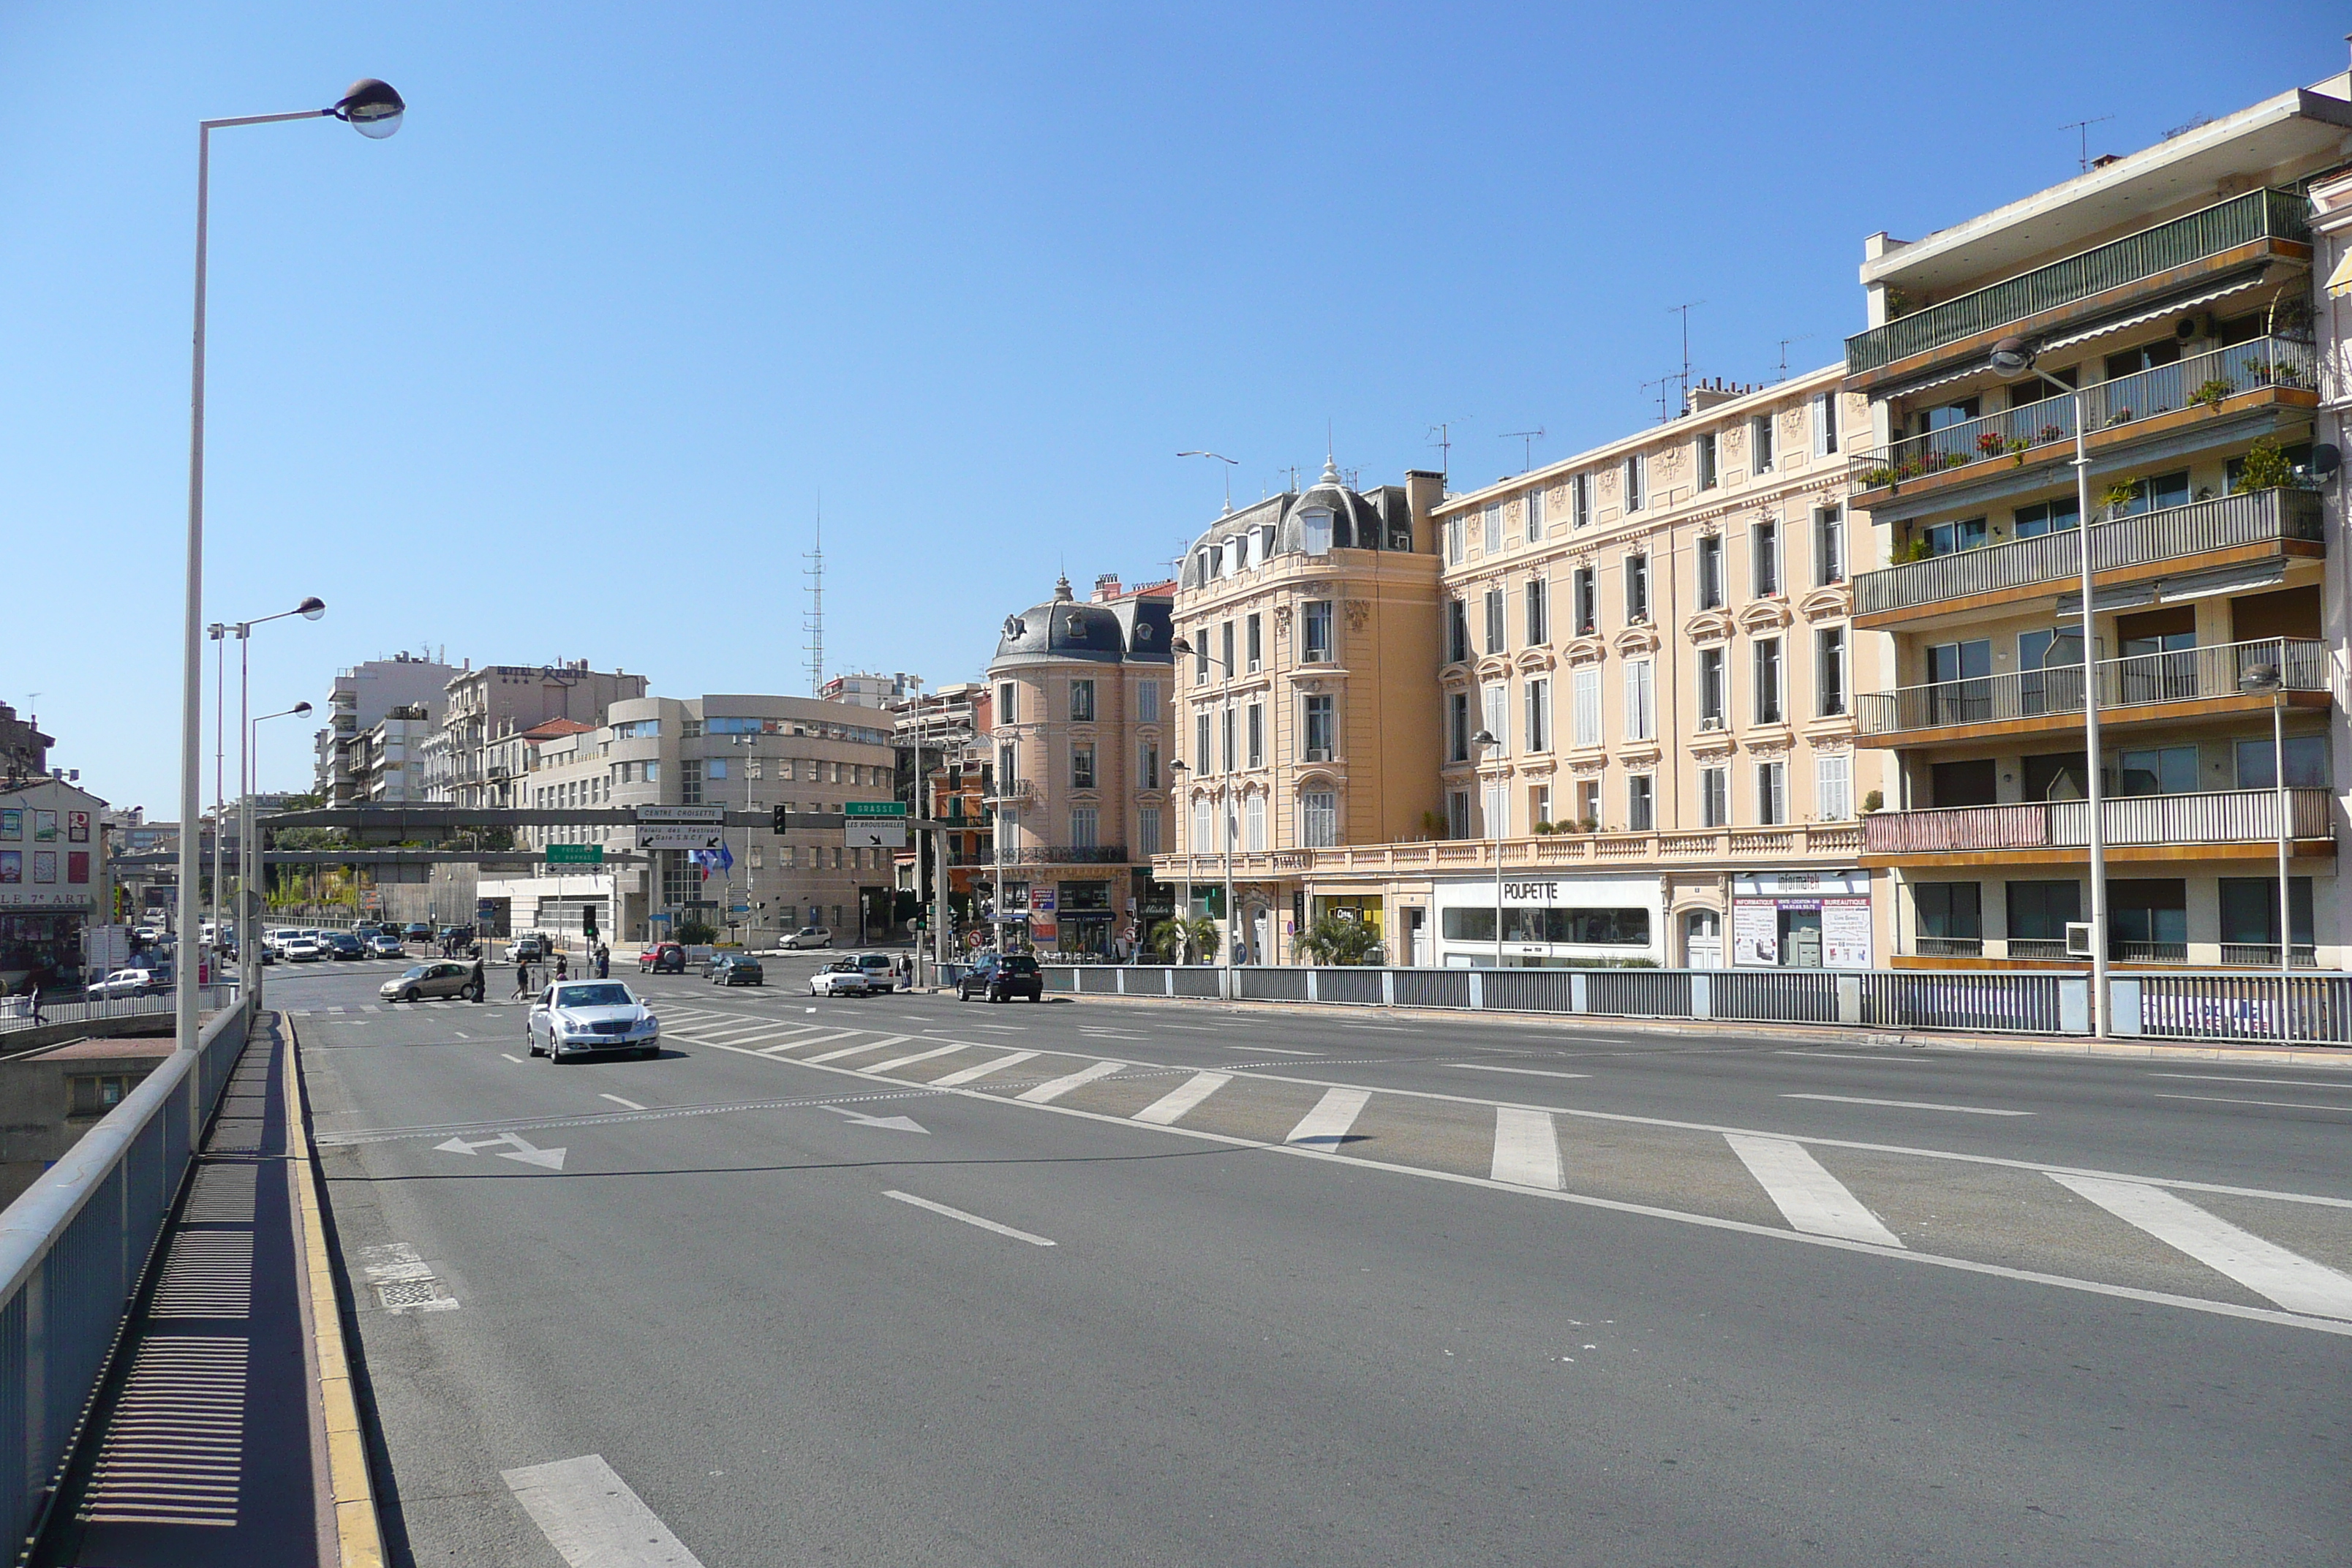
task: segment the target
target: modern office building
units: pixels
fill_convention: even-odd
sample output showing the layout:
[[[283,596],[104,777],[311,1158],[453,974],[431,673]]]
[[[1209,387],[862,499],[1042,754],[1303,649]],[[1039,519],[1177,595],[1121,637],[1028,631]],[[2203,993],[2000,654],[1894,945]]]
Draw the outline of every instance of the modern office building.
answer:
[[[2279,964],[2285,939],[2298,961],[2340,967],[2346,937],[2336,900],[2345,599],[2330,571],[2343,377],[2324,372],[2314,313],[2326,272],[2315,263],[2314,193],[2341,193],[2352,146],[2352,79],[2338,77],[2209,122],[1915,242],[1873,236],[1862,268],[1870,326],[1847,342],[1845,392],[1867,399],[1873,433],[1854,459],[1859,548],[1874,566],[1855,582],[1855,625],[1893,637],[1893,677],[1860,697],[1860,744],[1893,759],[1887,809],[1864,819],[1864,863],[1892,875],[1881,912],[1890,963],[1903,967],[2067,965],[2067,927],[2089,921],[2090,770],[2098,768],[2110,958],[2132,965]],[[2084,543],[2095,576],[2090,680],[2080,632]],[[2287,841],[2291,931],[2282,933],[2277,858]],[[2098,709],[2099,756],[2086,759],[2086,691]],[[2074,472],[2078,427],[2088,464],[2087,508]]]

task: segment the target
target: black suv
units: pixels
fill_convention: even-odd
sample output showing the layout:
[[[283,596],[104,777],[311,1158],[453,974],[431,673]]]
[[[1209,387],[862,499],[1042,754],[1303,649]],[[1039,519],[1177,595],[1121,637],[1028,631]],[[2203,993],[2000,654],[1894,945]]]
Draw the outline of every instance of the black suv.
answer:
[[[984,955],[958,982],[959,1001],[969,1001],[977,994],[992,1002],[1002,1002],[1019,995],[1025,995],[1033,1002],[1043,1002],[1043,979],[1034,957],[1026,954]]]

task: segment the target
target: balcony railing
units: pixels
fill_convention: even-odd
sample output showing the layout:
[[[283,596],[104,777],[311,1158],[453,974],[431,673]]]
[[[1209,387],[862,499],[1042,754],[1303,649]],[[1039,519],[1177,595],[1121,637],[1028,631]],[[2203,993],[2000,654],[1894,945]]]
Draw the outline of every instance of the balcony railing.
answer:
[[[2265,187],[1904,316],[1846,340],[1848,374],[1859,374],[2188,265],[2263,239],[2308,240],[2308,200],[2292,192]]]
[[[2085,422],[2092,434],[2195,405],[2217,410],[2223,402],[2241,394],[2275,388],[2315,389],[2315,350],[2310,343],[2263,337],[2085,387],[2082,394]],[[2006,460],[2021,463],[2036,449],[2072,444],[2074,435],[2074,398],[2062,395],[1926,432],[1856,456],[1853,466],[1856,482],[1864,489],[1879,489],[1931,475]]]
[[[1503,868],[1534,871],[1601,863],[1614,865],[1766,864],[1787,861],[1847,864],[1863,850],[1863,826],[1852,821],[1807,823],[1759,827],[1548,835],[1500,841]],[[1231,862],[1236,879],[1308,873],[1318,875],[1493,871],[1496,841],[1466,838],[1234,853]],[[1154,857],[1155,876],[1161,881],[1219,876],[1220,858],[1213,853]]]
[[[1022,779],[1004,782],[984,798],[989,802],[1027,803],[1036,797],[1034,781]]]
[[[2317,542],[2324,538],[2320,496],[2305,490],[2273,489],[2158,510],[2093,526],[2090,541],[2095,572],[2288,540]],[[1866,615],[1907,609],[2040,584],[2079,580],[2080,542],[2070,529],[1864,573],[1855,580],[1855,613]]]
[[[2280,668],[2290,691],[2328,690],[2326,645],[2321,641],[2273,638],[2105,660],[2097,663],[2100,708],[2106,710],[2231,698],[2242,694],[2242,680],[2258,666]],[[1862,734],[1883,735],[2078,714],[2083,711],[2084,675],[2079,663],[2040,669],[1925,684],[1859,696],[1857,712]]]
[[[1007,850],[1002,863],[1011,865],[1064,865],[1123,864],[1129,858],[1126,846],[1033,846]]]
[[[2074,849],[2088,847],[2089,802],[2078,799],[1877,813],[1864,818],[1864,852],[1874,855],[1934,855],[2002,850]],[[2278,793],[2258,789],[2165,795],[2125,795],[2102,801],[2105,844],[2116,847],[2272,844],[2279,837]],[[2330,791],[2324,788],[2290,788],[2286,793],[2291,838],[2308,840],[2331,837]]]

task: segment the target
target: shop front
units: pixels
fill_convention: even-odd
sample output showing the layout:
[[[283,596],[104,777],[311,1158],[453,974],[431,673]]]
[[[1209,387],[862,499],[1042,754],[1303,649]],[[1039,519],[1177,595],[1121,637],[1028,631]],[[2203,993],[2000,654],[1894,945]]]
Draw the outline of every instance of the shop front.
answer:
[[[1663,963],[1663,889],[1657,877],[1544,877],[1503,879],[1499,910],[1492,877],[1437,883],[1435,963],[1449,967],[1494,966],[1498,962],[1507,967],[1654,967]]]
[[[46,780],[0,794],[0,992],[73,985],[85,982],[85,936],[91,926],[103,924],[111,903],[100,821],[104,801],[68,784]]]
[[[1736,875],[1731,881],[1731,960],[1734,967],[1868,969],[1874,964],[1869,872],[1851,869],[1829,871],[1791,871]]]

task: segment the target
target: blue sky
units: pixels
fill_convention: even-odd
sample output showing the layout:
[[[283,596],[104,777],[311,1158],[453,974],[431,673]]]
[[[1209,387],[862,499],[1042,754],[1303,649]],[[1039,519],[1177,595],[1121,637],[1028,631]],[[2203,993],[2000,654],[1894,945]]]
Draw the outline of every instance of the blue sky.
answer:
[[[1540,463],[1654,420],[1653,381],[1681,363],[1675,305],[1689,300],[1696,373],[1754,381],[1830,362],[1862,317],[1854,270],[1866,233],[1916,236],[2074,174],[2074,120],[2104,115],[2091,151],[2122,151],[2343,68],[2340,14],[2316,5],[1193,6],[47,4],[0,3],[1,699],[37,711],[98,794],[173,814],[195,121],[325,104],[362,74],[393,80],[412,104],[402,133],[373,143],[330,121],[225,132],[215,154],[207,615],[234,620],[322,595],[328,618],[268,626],[256,642],[257,706],[320,699],[335,667],[425,645],[481,664],[577,658],[647,673],[659,692],[805,690],[801,567],[821,498],[825,521],[827,664],[967,679],[985,662],[1002,616],[1103,571],[1150,576],[1219,509],[1221,479],[1189,447],[1232,454],[1237,499],[1320,464],[1327,429],[1367,485],[1437,462],[1427,427],[1453,420],[1458,488],[1518,470],[1524,428]],[[285,721],[264,750],[265,785],[301,785],[309,749]]]

